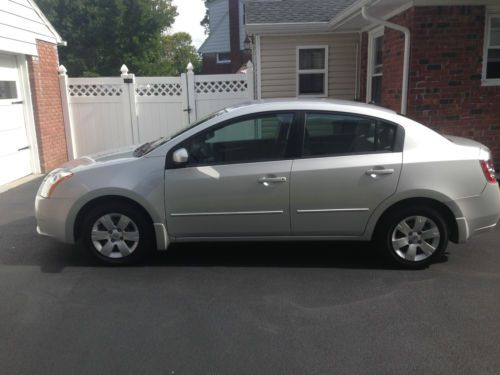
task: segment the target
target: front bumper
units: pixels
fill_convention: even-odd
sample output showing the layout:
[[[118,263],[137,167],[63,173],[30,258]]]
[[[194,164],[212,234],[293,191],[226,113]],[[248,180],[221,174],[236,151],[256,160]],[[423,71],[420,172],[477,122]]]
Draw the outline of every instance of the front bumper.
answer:
[[[68,215],[72,206],[70,200],[57,198],[44,198],[38,195],[36,196],[35,203],[35,215],[37,222],[37,232],[42,235],[49,236],[66,243],[74,243],[74,239],[69,234],[67,225],[68,221]]]

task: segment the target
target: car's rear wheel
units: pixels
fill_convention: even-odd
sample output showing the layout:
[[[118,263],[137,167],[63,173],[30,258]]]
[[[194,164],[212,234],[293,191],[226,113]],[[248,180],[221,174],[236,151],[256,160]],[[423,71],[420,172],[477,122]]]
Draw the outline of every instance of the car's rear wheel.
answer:
[[[401,266],[409,268],[421,268],[426,266],[433,262],[441,256],[447,247],[448,241],[448,228],[442,215],[436,210],[430,207],[423,207],[419,208],[403,208],[390,213],[386,216],[378,229],[377,238],[378,243],[389,259]]]
[[[123,204],[117,202],[93,207],[87,212],[83,221],[80,241],[82,245],[96,257],[107,264],[114,265],[122,265],[135,263],[148,254],[152,247],[152,231],[151,226],[145,214],[133,207],[129,207]]]

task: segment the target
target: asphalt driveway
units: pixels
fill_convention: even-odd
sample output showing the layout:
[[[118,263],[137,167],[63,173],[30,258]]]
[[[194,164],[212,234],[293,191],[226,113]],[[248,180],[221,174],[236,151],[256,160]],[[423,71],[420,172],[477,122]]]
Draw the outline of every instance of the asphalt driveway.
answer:
[[[320,243],[213,244],[177,245],[139,267],[115,268],[102,267],[88,255],[73,248],[36,235],[33,214],[33,200],[39,179],[0,194],[0,374],[344,374],[400,374],[405,373],[500,374],[500,229],[473,239],[466,245],[450,245],[448,258],[423,271],[407,271],[387,268],[368,245]]]

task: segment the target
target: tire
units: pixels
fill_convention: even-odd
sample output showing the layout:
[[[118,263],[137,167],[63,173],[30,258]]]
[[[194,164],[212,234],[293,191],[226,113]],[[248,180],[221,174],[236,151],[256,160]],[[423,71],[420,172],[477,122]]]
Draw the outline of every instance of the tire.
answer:
[[[392,263],[405,268],[414,269],[420,269],[426,267],[442,256],[448,244],[449,232],[448,227],[441,213],[432,207],[403,207],[387,214],[382,220],[381,225],[377,228],[376,241],[378,246]]]
[[[136,263],[150,253],[154,245],[154,232],[150,221],[146,214],[134,207],[122,202],[112,202],[95,206],[91,208],[86,212],[82,225],[81,235],[79,241],[82,246],[96,257],[102,262],[108,265],[128,265]]]

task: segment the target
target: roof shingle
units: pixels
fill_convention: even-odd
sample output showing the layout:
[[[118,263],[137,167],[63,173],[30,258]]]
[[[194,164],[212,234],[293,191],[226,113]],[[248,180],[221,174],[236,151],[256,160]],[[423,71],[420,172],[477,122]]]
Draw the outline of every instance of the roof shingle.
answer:
[[[247,0],[245,6],[246,24],[279,23],[323,22],[328,22],[334,17],[356,1],[357,0]]]

